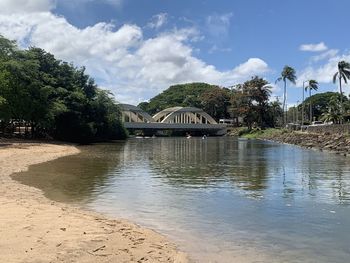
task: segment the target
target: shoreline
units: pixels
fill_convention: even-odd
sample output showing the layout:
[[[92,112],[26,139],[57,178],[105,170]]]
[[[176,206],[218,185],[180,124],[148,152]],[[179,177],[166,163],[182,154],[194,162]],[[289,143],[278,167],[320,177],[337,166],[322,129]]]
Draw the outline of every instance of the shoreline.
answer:
[[[325,132],[321,133],[311,132],[293,131],[282,129],[271,128],[264,130],[258,130],[246,133],[239,134],[239,129],[233,130],[229,135],[229,136],[248,139],[254,139],[297,146],[306,149],[310,149],[323,152],[328,153],[344,156],[350,156],[350,134],[342,132],[338,133],[333,133]]]
[[[177,247],[160,234],[152,230],[144,228],[123,219],[114,219],[108,218],[103,215],[65,204],[49,200],[43,194],[41,190],[21,184],[11,179],[10,174],[26,171],[30,165],[46,162],[58,158],[79,153],[79,149],[72,145],[23,141],[10,141],[0,141],[0,262],[171,262],[184,263],[189,262],[187,255],[177,250]]]
[[[344,156],[349,156],[350,148],[350,137],[345,134],[323,134],[303,132],[292,131],[285,133],[273,133],[273,134],[257,136],[257,139],[262,140],[269,141],[277,143],[287,144],[297,146],[306,149],[310,149],[327,153],[339,155]]]

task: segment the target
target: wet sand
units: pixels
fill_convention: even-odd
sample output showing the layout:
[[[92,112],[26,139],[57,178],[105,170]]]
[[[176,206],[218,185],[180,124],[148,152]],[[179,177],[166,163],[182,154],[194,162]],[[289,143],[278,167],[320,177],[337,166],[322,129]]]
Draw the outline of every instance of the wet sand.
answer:
[[[27,170],[30,165],[45,162],[60,157],[80,153],[77,148],[70,145],[36,143],[38,142],[24,142],[0,141],[0,262],[113,262],[188,262],[187,256],[183,253],[178,251],[175,245],[171,243],[163,236],[151,230],[143,228],[125,220],[112,219],[68,205],[51,201],[44,197],[40,190],[20,184],[12,180],[9,175],[13,173]]]

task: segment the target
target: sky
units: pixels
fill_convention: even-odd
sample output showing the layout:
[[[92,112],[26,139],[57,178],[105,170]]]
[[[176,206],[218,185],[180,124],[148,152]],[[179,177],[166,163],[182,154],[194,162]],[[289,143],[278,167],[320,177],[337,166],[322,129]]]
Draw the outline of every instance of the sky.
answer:
[[[283,99],[282,83],[274,84],[286,64],[296,69],[298,80],[296,85],[288,84],[287,102],[291,106],[302,100],[302,82],[313,78],[320,83],[318,92],[337,91],[339,87],[332,83],[332,76],[336,72],[338,60],[350,61],[350,37],[346,30],[350,8],[350,1],[346,0],[214,0],[43,0],[0,0],[0,34],[17,42],[21,48],[36,46],[54,54],[56,58],[86,67],[86,72],[94,78],[99,87],[111,90],[119,102],[135,104],[148,100],[167,88],[171,85],[192,82],[203,82],[228,87],[241,83],[255,75],[263,77],[272,84],[273,98]],[[347,84],[344,91],[349,94],[350,88]]]

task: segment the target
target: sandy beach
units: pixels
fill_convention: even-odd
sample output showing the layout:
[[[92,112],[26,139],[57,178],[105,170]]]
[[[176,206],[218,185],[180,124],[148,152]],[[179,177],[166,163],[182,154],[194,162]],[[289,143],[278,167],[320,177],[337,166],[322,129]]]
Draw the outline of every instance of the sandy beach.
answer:
[[[125,220],[107,218],[101,215],[60,203],[54,202],[45,198],[40,190],[20,184],[12,180],[9,175],[16,172],[25,171],[30,165],[48,161],[63,156],[80,153],[77,148],[71,145],[13,142],[0,142],[0,262],[146,262],[188,262],[187,256],[177,250],[175,245],[171,243],[163,236],[153,231],[140,227]]]

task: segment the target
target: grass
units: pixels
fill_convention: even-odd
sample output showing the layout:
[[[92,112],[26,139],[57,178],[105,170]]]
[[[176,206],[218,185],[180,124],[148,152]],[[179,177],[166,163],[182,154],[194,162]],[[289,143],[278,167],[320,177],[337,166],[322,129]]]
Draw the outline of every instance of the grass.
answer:
[[[248,130],[247,128],[244,130],[242,129],[240,134],[238,135],[241,137],[249,139],[268,138],[285,132],[285,130],[284,130],[273,128],[264,129],[264,130],[257,128],[250,130]]]

